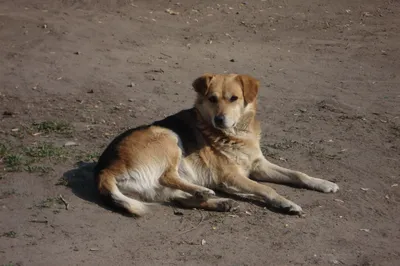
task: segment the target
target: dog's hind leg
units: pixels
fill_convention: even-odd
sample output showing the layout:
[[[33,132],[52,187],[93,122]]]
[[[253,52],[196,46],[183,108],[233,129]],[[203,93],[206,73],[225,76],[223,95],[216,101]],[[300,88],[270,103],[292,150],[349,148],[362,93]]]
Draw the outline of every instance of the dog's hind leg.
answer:
[[[104,170],[99,173],[98,179],[99,179],[98,187],[101,196],[104,201],[109,204],[122,209],[126,211],[135,216],[140,216],[144,215],[147,211],[147,206],[142,202],[138,200],[129,197],[123,194],[119,189],[115,182],[114,176],[112,172],[107,170]]]
[[[189,208],[194,208],[207,210],[211,211],[226,212],[233,211],[237,209],[238,209],[239,205],[237,202],[231,199],[223,198],[215,198],[204,200],[199,199],[195,197],[191,197],[187,198],[177,198],[173,200],[184,207]]]
[[[201,200],[205,200],[210,197],[215,196],[215,192],[212,190],[205,187],[194,184],[180,177],[178,170],[181,162],[181,152],[177,146],[177,150],[169,159],[170,166],[165,170],[161,177],[159,181],[161,185],[171,188],[181,190],[188,193]]]

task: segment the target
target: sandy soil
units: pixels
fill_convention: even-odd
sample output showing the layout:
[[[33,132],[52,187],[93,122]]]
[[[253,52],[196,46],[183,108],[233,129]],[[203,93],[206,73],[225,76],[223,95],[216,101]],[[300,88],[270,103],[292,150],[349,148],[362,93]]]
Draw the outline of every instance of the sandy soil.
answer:
[[[63,0],[2,0],[0,6],[0,262],[5,265],[346,265],[398,265],[400,258],[400,162],[400,28],[400,2],[392,0],[313,0],[195,1]],[[238,213],[216,213],[193,210],[177,210],[170,206],[155,205],[148,216],[138,219],[123,216],[99,205],[91,177],[91,168],[98,155],[116,134],[127,128],[150,122],[191,106],[194,98],[191,81],[205,72],[233,72],[250,74],[260,79],[259,116],[264,129],[263,148],[269,159],[282,165],[337,182],[341,188],[338,194],[325,194],[282,186],[272,185],[281,193],[302,206],[307,214],[302,218],[279,214],[244,201]],[[69,204],[67,210],[60,196]]]

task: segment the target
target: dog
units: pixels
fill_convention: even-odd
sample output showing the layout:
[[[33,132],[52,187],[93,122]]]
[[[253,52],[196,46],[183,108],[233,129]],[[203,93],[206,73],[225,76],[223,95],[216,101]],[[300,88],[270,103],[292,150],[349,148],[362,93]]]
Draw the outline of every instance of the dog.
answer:
[[[279,183],[315,190],[326,193],[339,191],[338,185],[329,181],[312,177],[304,173],[284,168],[270,162],[264,157],[260,148],[260,125],[256,118],[257,96],[259,88],[259,81],[249,75],[227,74],[206,74],[193,81],[192,86],[198,95],[193,108],[182,111],[149,125],[142,126],[128,130],[114,139],[101,155],[95,168],[95,179],[97,188],[102,198],[115,207],[121,208],[134,216],[143,216],[147,211],[150,203],[171,201],[179,203],[184,207],[223,212],[238,209],[238,202],[230,198],[217,197],[214,191],[221,191],[226,193],[253,197],[267,206],[280,211],[299,215],[303,211],[300,206],[280,195],[272,188],[257,181]]]

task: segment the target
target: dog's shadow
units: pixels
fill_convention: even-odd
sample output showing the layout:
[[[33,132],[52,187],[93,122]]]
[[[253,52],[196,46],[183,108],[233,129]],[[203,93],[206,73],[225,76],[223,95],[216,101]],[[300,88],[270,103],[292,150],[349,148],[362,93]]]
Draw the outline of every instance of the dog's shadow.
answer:
[[[96,162],[78,162],[75,168],[68,171],[63,174],[63,179],[66,186],[70,188],[73,194],[82,199],[89,202],[94,203],[100,206],[109,210],[113,210],[109,206],[105,205],[100,196],[97,190],[94,178],[94,169],[96,165]]]

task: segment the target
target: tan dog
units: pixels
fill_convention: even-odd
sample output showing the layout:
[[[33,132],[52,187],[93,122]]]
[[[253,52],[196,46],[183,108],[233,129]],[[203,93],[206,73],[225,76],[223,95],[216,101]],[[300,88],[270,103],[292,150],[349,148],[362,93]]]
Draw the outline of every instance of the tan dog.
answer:
[[[263,155],[260,148],[260,129],[259,122],[255,120],[256,98],[258,92],[259,82],[250,76],[233,74],[225,75],[213,75],[207,74],[193,81],[193,86],[198,95],[194,108],[182,111],[150,125],[129,130],[114,139],[101,156],[96,167],[95,174],[97,185],[101,195],[115,206],[120,207],[132,214],[140,216],[146,212],[147,202],[162,201],[177,201],[186,207],[220,211],[230,211],[238,206],[234,200],[216,197],[214,190],[220,190],[230,193],[252,195],[271,207],[292,213],[301,213],[301,207],[281,196],[274,189],[253,180],[288,184],[325,192],[336,192],[339,188],[335,183],[311,177],[303,173],[283,168],[268,161]]]

